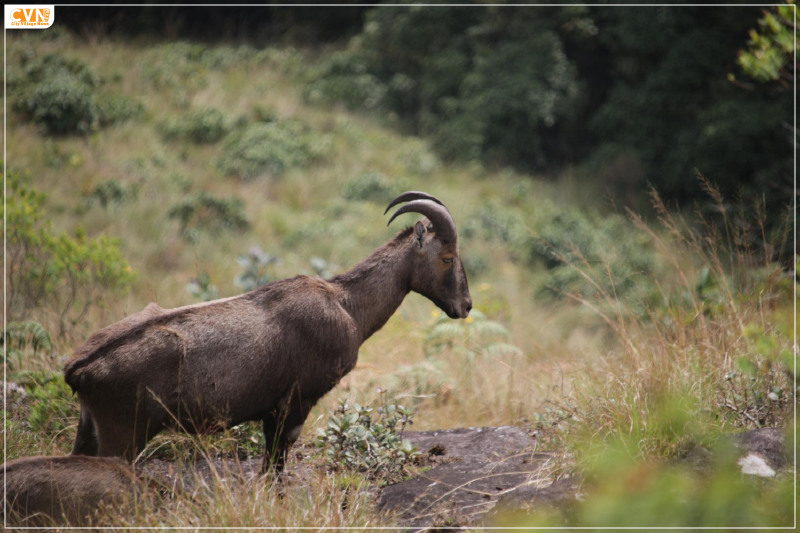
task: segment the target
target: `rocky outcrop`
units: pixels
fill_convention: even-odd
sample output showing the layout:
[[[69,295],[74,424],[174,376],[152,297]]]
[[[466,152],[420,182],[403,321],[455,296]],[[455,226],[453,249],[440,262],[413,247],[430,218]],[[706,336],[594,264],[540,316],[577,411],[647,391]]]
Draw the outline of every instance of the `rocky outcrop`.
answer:
[[[774,428],[764,428],[737,434],[731,438],[733,445],[739,452],[740,457],[737,462],[744,474],[757,475],[763,477],[774,477],[776,473],[791,463],[792,459],[789,453],[789,448],[786,444],[783,430]]]
[[[551,454],[534,452],[532,437],[523,429],[508,426],[405,433],[405,437],[415,444],[422,453],[434,456],[437,466],[410,480],[387,486],[381,493],[379,505],[382,510],[395,515],[398,523],[416,529],[441,526],[446,527],[462,526],[482,521],[496,506],[516,508],[533,501],[550,503],[564,499],[574,499],[576,483],[569,483],[565,480],[555,484],[550,476],[553,458]]]
[[[532,439],[524,429],[514,427],[491,427],[409,433],[405,435],[424,453],[434,457],[436,466],[415,478],[385,487],[381,493],[379,503],[381,510],[395,515],[396,524],[415,530],[482,524],[488,526],[503,525],[503,518],[536,509],[551,509],[559,514],[583,499],[582,480],[577,477],[565,477],[555,480],[551,476],[554,456],[549,453],[534,452]],[[791,457],[787,448],[783,430],[770,427],[722,437],[719,443],[721,450],[736,451],[732,456],[726,453],[719,456],[709,449],[697,448],[678,461],[677,465],[705,472],[724,465],[732,459],[744,474],[771,477],[781,470],[791,466]]]
[[[395,524],[413,529],[477,525],[502,526],[512,516],[520,517],[530,511],[548,509],[560,514],[584,499],[583,480],[579,477],[554,477],[556,455],[535,451],[535,440],[522,428],[506,426],[404,433],[404,437],[411,441],[428,459],[431,468],[414,478],[384,487],[373,486],[381,511],[393,515]],[[785,443],[784,431],[777,429],[760,429],[722,437],[718,444],[725,453],[699,447],[675,462],[676,466],[709,473],[720,466],[738,466],[744,474],[771,477],[791,466],[791,457]],[[252,457],[207,459],[198,457],[182,463],[161,459],[148,459],[143,466],[145,473],[171,486],[191,492],[217,482],[256,483],[260,475],[261,458]],[[315,470],[324,466],[310,461],[314,451],[299,445],[285,472],[288,482],[303,484],[312,480]]]
[[[781,470],[791,466],[792,459],[789,447],[785,441],[784,430],[776,428],[761,428],[740,433],[727,435],[720,438],[716,445],[717,452],[705,447],[695,447],[684,456],[676,461],[697,471],[708,473],[721,466],[739,468],[743,474],[764,477],[775,477]]]

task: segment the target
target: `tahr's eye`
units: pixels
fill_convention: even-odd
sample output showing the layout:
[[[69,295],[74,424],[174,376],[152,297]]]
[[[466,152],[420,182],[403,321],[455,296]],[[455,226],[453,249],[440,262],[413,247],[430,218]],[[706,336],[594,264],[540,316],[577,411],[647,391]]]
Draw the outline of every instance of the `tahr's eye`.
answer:
[[[448,263],[452,263],[454,259],[453,257],[449,257],[447,258],[443,258],[443,262]]]

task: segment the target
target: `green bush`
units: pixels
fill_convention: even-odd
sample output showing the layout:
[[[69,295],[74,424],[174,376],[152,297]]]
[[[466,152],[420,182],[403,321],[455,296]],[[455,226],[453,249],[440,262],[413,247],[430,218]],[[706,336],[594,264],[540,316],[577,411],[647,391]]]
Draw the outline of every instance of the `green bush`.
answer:
[[[440,314],[428,330],[425,340],[425,352],[427,357],[431,357],[446,348],[456,351],[470,362],[474,362],[478,356],[497,357],[509,354],[522,354],[521,350],[512,343],[511,334],[503,325],[498,322],[490,320],[477,309],[473,309],[466,321],[452,321],[444,314]]]
[[[600,291],[621,295],[636,290],[643,296],[649,296],[656,265],[648,237],[621,216],[616,214],[605,215],[568,206],[546,205],[539,209],[535,220],[526,223],[518,212],[497,203],[486,203],[467,218],[463,233],[466,238],[479,237],[504,243],[514,260],[529,266],[545,268],[546,274],[540,283],[540,294],[560,299],[567,293],[590,297]],[[591,282],[583,273],[590,274]]]
[[[102,206],[107,208],[115,204],[122,204],[137,199],[139,192],[139,186],[136,184],[129,185],[123,182],[116,180],[106,180],[95,185],[88,197],[89,203],[97,202]]]
[[[95,127],[99,121],[100,115],[94,96],[92,87],[82,82],[76,77],[67,73],[60,73],[54,76],[48,77],[36,85],[29,96],[18,106],[29,116],[30,120],[44,128],[48,133],[55,134],[86,133]]]
[[[27,425],[34,432],[57,436],[63,434],[66,429],[76,424],[79,416],[79,404],[76,397],[70,388],[65,382],[60,372],[25,372],[14,376],[19,385],[23,386],[28,394],[30,409],[27,419]]]
[[[139,67],[142,77],[150,82],[156,87],[163,87],[168,86],[181,80],[202,76],[207,70],[223,70],[240,64],[246,61],[261,61],[267,58],[265,54],[245,45],[237,47],[222,45],[211,46],[203,44],[181,41],[157,45],[147,50]]]
[[[374,75],[368,72],[368,64],[363,55],[353,51],[344,51],[333,54],[324,64],[316,75],[314,80],[305,87],[303,95],[307,102],[318,104],[329,104],[342,103],[351,109],[375,109],[382,104],[387,91],[386,85]]]
[[[785,528],[792,526],[795,501],[792,472],[780,472],[774,479],[764,480],[743,474],[736,464],[737,451],[724,444],[716,445],[709,471],[700,471],[678,463],[642,462],[631,459],[632,442],[618,442],[604,448],[593,460],[580,489],[581,497],[562,510],[539,508],[526,515],[507,515],[502,522],[502,526],[596,528],[635,528],[670,527],[675,529],[710,528]]]
[[[265,252],[258,246],[254,246],[245,254],[239,255],[237,261],[243,270],[234,280],[237,285],[246,291],[250,291],[258,287],[266,284],[270,282],[275,278],[268,272],[271,266],[280,261],[279,257]]]
[[[530,233],[525,230],[520,216],[517,211],[497,202],[488,202],[483,204],[470,215],[463,223],[463,228],[461,232],[466,239],[479,238],[490,241],[498,241],[508,246],[516,260],[527,261],[526,251],[529,247]]]
[[[385,204],[389,202],[403,190],[403,185],[396,182],[393,183],[391,179],[379,172],[370,171],[361,173],[348,179],[342,189],[342,195],[345,199],[350,200],[369,201],[381,204]]]
[[[791,58],[796,49],[796,44],[792,31],[794,18],[796,11],[793,0],[789,0],[786,4],[779,6],[774,6],[764,11],[764,17],[758,20],[759,31],[751,30],[747,50],[740,50],[737,61],[747,75],[760,82],[779,82],[786,91],[790,85],[783,80],[788,79]],[[731,73],[731,80],[735,79]]]
[[[542,289],[555,295],[567,292],[576,292],[583,295],[593,294],[598,290],[572,265],[593,273],[593,277],[602,289],[612,294],[621,294],[651,281],[655,269],[653,253],[648,244],[649,238],[642,232],[638,231],[622,217],[615,214],[603,216],[573,208],[557,208],[542,219],[536,228],[538,236],[533,242],[531,259],[539,259],[549,270],[549,278]]]
[[[240,65],[252,66],[268,60],[268,52],[256,50],[248,46],[237,46],[196,44],[182,41],[162,44],[151,47],[144,52],[137,67],[140,77],[157,89],[168,91],[171,103],[180,108],[188,108],[190,104],[190,95],[208,84],[208,72],[223,70]]]
[[[129,98],[119,93],[100,92],[96,94],[96,103],[98,111],[100,125],[104,126],[137,118],[143,115],[145,108],[142,103]]]
[[[458,381],[449,374],[446,363],[433,357],[429,357],[417,363],[401,366],[388,378],[382,378],[380,382],[391,390],[401,391],[408,396],[409,400],[414,407],[427,399],[432,398],[435,405],[445,402],[451,394],[457,394]]]
[[[318,256],[311,256],[309,259],[309,264],[314,275],[318,276],[324,279],[328,279],[334,276],[336,271],[340,268],[338,265],[332,264],[328,261]]]
[[[117,93],[107,93],[100,90],[101,81],[86,64],[80,61],[67,59],[58,54],[48,54],[27,63],[23,69],[24,75],[15,81],[15,108],[31,121],[41,126],[48,134],[84,134],[100,127],[134,118],[141,115],[144,109],[143,105]]]
[[[30,176],[9,170],[7,174],[8,195],[6,199],[9,306],[9,317],[11,321],[27,318],[32,310],[55,314],[59,324],[59,334],[63,335],[74,326],[81,323],[91,306],[104,306],[106,302],[128,288],[135,276],[130,266],[120,253],[118,240],[103,236],[93,240],[88,238],[82,229],[77,230],[74,237],[66,233],[56,234],[41,212],[47,197],[30,186]]]
[[[253,124],[229,137],[225,143],[223,155],[217,163],[217,167],[223,174],[236,176],[246,180],[255,178],[263,174],[279,176],[290,168],[306,166],[326,155],[330,148],[330,141],[327,136],[321,135],[300,120],[285,120],[277,122]]]
[[[100,83],[100,79],[86,63],[80,60],[67,58],[57,53],[46,54],[38,56],[32,53],[22,57],[22,75],[16,80],[22,83],[37,83],[62,74],[68,74],[75,77],[79,82],[90,87],[97,87]]]
[[[162,134],[167,139],[185,139],[197,143],[215,143],[228,134],[232,127],[232,122],[223,112],[212,108],[204,108],[189,112],[176,119],[165,120],[161,125]]]
[[[0,339],[0,344],[4,349],[6,363],[11,368],[18,366],[25,354],[29,352],[34,356],[40,351],[45,352],[53,350],[53,344],[49,333],[46,328],[39,323],[34,321],[23,321],[21,322],[12,322],[8,323],[3,335]]]
[[[383,404],[377,408],[363,407],[358,404],[351,405],[344,399],[340,399],[338,408],[329,419],[327,426],[318,430],[317,437],[317,446],[324,448],[329,466],[365,472],[372,477],[382,478],[388,481],[397,481],[403,478],[407,467],[418,455],[416,447],[402,437],[405,427],[411,424],[414,411],[401,405],[388,403],[385,391],[382,395]]]
[[[205,230],[218,231],[224,229],[236,231],[243,231],[249,228],[250,224],[244,212],[244,202],[238,198],[220,199],[204,191],[189,196],[173,205],[168,212],[168,217],[180,221],[180,235],[191,238],[196,233],[192,230]]]
[[[253,118],[257,122],[262,122],[266,123],[275,122],[279,120],[279,116],[277,112],[271,107],[260,104],[255,104],[252,109]]]
[[[191,280],[186,287],[187,292],[200,301],[211,301],[219,298],[219,291],[217,286],[211,283],[210,277],[208,273],[204,271],[199,273],[198,277]]]

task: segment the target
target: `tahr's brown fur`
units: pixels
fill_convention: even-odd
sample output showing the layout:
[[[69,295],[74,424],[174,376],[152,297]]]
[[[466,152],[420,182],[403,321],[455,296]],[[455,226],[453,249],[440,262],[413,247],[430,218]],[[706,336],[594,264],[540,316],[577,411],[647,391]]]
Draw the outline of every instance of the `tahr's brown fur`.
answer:
[[[9,525],[32,526],[43,526],[67,523],[71,525],[80,525],[103,504],[115,504],[138,491],[146,491],[147,487],[136,475],[132,469],[118,458],[107,458],[76,456],[60,457],[32,457],[13,460],[0,467],[5,469],[4,483],[6,488],[7,521]]]
[[[427,220],[403,231],[351,270],[329,280],[304,276],[277,281],[240,296],[168,310],[151,303],[146,309],[94,334],[65,365],[65,380],[80,397],[81,416],[73,454],[135,457],[149,439],[166,427],[189,432],[209,432],[251,420],[262,420],[267,446],[263,464],[282,468],[286,452],[297,439],[309,410],[355,366],[360,345],[387,322],[411,290],[429,298],[452,318],[465,318],[472,307],[465,273],[460,261],[457,241],[437,239],[434,226]]]

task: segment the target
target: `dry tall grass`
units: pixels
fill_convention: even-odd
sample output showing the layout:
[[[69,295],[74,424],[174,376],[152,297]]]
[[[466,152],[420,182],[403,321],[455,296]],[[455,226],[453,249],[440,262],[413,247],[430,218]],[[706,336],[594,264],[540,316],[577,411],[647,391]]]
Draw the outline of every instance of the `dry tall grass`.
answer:
[[[631,303],[606,289],[598,281],[603,269],[582,260],[571,263],[596,290],[595,300],[571,293],[570,297],[597,314],[617,339],[613,348],[585,366],[569,392],[554,400],[577,428],[577,442],[586,450],[607,445],[608,439],[628,441],[633,458],[675,457],[699,444],[710,444],[720,433],[763,427],[783,427],[791,422],[795,401],[792,305],[794,282],[775,258],[766,238],[764,211],[758,202],[748,209],[740,205],[733,217],[729,205],[712,184],[700,175],[704,187],[713,200],[718,214],[713,221],[698,208],[695,213],[696,221],[688,222],[682,214],[669,210],[655,190],[651,191],[652,202],[663,230],[656,230],[637,213],[628,212],[637,229],[647,234],[666,266],[665,274],[655,280],[657,297],[642,314],[629,312]],[[789,231],[787,211],[781,233],[785,239]],[[761,231],[753,236],[753,227]]]

